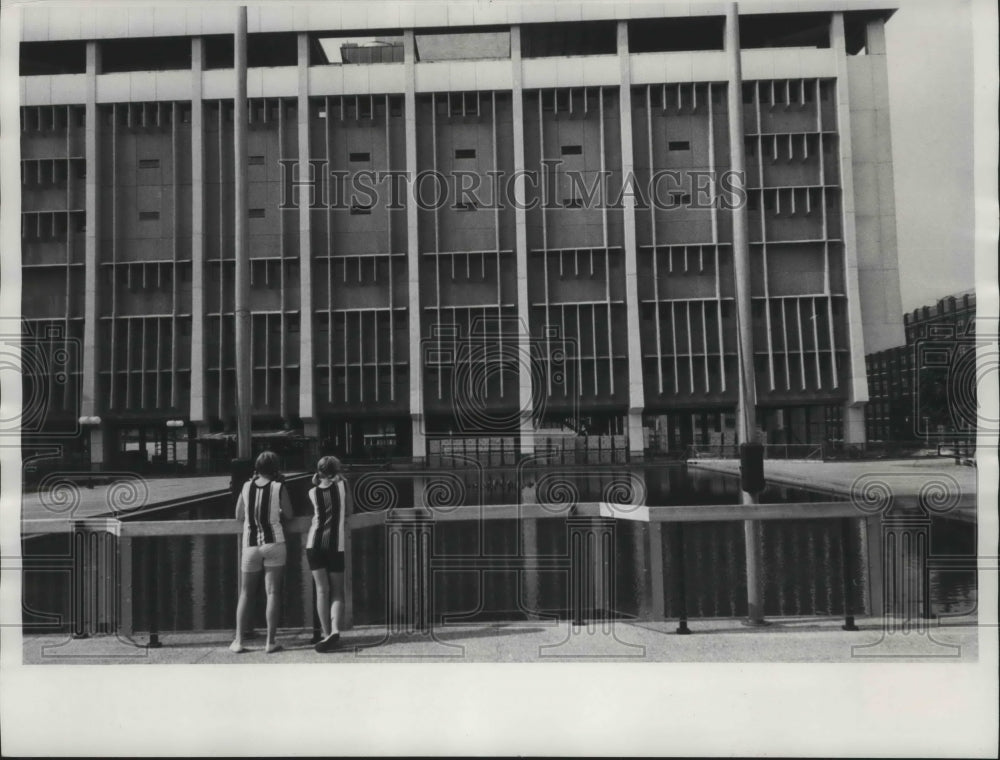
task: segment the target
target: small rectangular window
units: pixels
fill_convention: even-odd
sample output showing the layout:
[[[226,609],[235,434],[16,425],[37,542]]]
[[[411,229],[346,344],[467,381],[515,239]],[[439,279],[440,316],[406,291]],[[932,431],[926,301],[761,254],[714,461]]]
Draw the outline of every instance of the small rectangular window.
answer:
[[[160,163],[159,159],[139,159],[139,169],[156,169],[160,167]]]
[[[261,208],[250,208],[248,214],[250,218],[265,218],[265,209]]]
[[[158,211],[139,211],[139,221],[148,221],[157,220],[161,217]]]
[[[370,153],[366,152],[351,152],[349,155],[349,162],[370,162]]]
[[[252,155],[248,157],[248,165],[263,165],[265,162],[265,157],[262,155]]]
[[[455,149],[455,159],[474,159],[476,156],[476,151],[473,149]]]
[[[689,141],[668,141],[668,150],[673,151],[686,151],[690,150],[690,145]]]
[[[582,155],[582,145],[562,145],[561,148],[561,155]]]

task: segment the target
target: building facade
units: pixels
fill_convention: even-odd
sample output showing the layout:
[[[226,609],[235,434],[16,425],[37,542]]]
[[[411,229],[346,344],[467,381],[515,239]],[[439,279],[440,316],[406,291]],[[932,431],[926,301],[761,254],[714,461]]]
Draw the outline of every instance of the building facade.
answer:
[[[870,400],[866,410],[866,433],[868,441],[942,443],[965,442],[974,443],[977,429],[976,348],[976,296],[970,291],[940,298],[935,305],[924,306],[904,314],[906,344],[866,355]]]
[[[471,438],[522,456],[564,440],[638,456],[697,443],[733,443],[738,395],[733,219],[746,213],[758,419],[770,442],[821,442],[834,406],[848,440],[862,441],[868,390],[864,356],[901,342],[884,27],[892,5],[830,0],[812,12],[775,12],[774,3],[742,3],[737,11],[729,3],[595,3],[260,7],[249,9],[247,172],[253,422],[256,436],[300,438],[342,455],[390,454],[420,459]],[[106,468],[129,457],[186,460],[230,439],[235,413],[234,266],[234,9],[205,6],[189,10],[129,9],[114,18],[89,10],[23,9],[21,54],[22,244],[24,341],[40,359],[25,391],[42,410],[31,434]],[[745,193],[731,192],[733,172],[744,178]]]

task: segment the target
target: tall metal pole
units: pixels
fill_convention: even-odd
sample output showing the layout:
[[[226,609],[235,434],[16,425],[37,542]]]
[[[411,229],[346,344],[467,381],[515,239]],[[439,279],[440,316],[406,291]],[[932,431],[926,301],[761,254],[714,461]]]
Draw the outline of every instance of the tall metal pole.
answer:
[[[740,443],[755,445],[760,443],[757,428],[751,291],[749,273],[749,229],[747,203],[739,202],[746,194],[746,161],[744,141],[744,125],[738,3],[734,2],[726,7],[726,48],[729,72],[728,101],[728,118],[731,168],[733,174],[731,182],[737,202],[733,210],[732,226],[738,340],[739,392],[737,423]],[[759,542],[759,521],[745,520],[744,525],[747,579],[748,623],[759,624],[763,622],[763,609],[759,578],[761,565]],[[743,505],[757,504],[757,493],[742,490]],[[744,446],[741,450],[741,467],[746,467],[745,451]]]
[[[235,56],[234,129],[235,223],[234,227],[235,251],[235,348],[237,395],[237,457],[245,461],[251,457],[251,370],[249,292],[250,285],[247,231],[248,218],[247,171],[247,125],[248,121],[247,90],[247,8],[242,6],[237,8],[234,49]]]

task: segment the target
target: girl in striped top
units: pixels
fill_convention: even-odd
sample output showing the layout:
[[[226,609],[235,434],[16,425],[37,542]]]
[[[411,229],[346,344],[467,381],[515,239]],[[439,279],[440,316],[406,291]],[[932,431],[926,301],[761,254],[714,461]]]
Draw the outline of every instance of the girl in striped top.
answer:
[[[345,560],[344,547],[348,492],[345,480],[340,473],[342,464],[336,457],[324,456],[317,462],[317,471],[313,478],[314,487],[307,493],[315,513],[307,539],[307,558],[315,583],[317,603],[317,614],[321,624],[323,639],[315,645],[316,652],[329,652],[339,645],[339,632],[344,599],[344,580]]]
[[[236,634],[230,649],[236,653],[246,651],[243,645],[243,634],[248,628],[250,620],[250,605],[259,585],[261,570],[265,576],[267,637],[266,652],[271,653],[283,648],[274,641],[279,613],[282,575],[287,556],[282,522],[293,517],[288,491],[279,479],[279,459],[275,453],[266,450],[256,458],[254,477],[243,485],[236,507],[236,519],[243,521],[240,593],[237,608]]]

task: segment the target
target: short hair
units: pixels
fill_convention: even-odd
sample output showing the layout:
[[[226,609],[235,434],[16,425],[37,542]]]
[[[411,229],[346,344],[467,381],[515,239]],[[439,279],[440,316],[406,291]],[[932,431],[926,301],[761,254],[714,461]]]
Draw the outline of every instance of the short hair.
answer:
[[[254,468],[257,475],[273,479],[278,476],[280,468],[280,461],[277,455],[272,451],[264,451],[256,458]]]
[[[324,456],[317,461],[316,472],[312,479],[314,485],[318,485],[320,478],[327,478],[331,479],[339,473],[341,469],[341,464],[340,460],[333,456]]]

